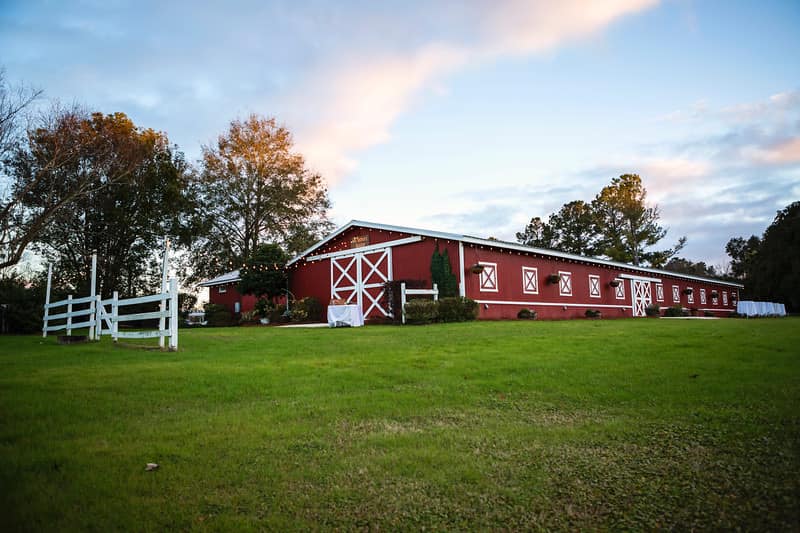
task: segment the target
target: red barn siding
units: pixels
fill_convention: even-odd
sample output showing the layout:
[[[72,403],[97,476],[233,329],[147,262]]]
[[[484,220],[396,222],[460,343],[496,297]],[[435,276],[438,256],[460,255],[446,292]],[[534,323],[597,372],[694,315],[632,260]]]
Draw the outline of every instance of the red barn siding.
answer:
[[[230,284],[222,286],[218,285],[209,287],[209,302],[213,304],[217,304],[225,306],[231,313],[235,313],[235,303],[240,302],[240,312],[253,311],[257,298],[252,295],[241,295],[238,291],[235,285]],[[226,288],[224,293],[219,292],[220,287]]]
[[[452,268],[459,282],[463,281],[466,296],[480,302],[479,319],[514,319],[521,308],[536,310],[540,318],[561,319],[584,317],[587,309],[600,310],[605,318],[632,317],[633,313],[632,283],[630,279],[621,279],[624,289],[624,298],[617,300],[615,288],[610,286],[610,282],[622,275],[661,280],[664,292],[663,302],[656,299],[656,282],[649,282],[651,300],[663,309],[678,304],[699,314],[709,311],[722,317],[735,310],[738,288],[709,281],[689,280],[661,272],[643,272],[631,267],[597,264],[580,260],[556,258],[541,254],[465,243],[463,247],[463,272],[459,267],[459,240],[423,236],[421,241],[391,247],[392,279],[424,280],[431,284],[430,262],[433,251],[437,243],[441,252],[447,250]],[[297,298],[313,296],[327,306],[331,295],[331,260],[327,258],[313,261],[302,259],[292,265],[290,272],[291,290]],[[398,231],[352,226],[308,255],[312,256],[336,252],[345,252],[353,247],[356,236],[369,246],[414,236],[413,231]],[[470,267],[479,262],[496,263],[497,291],[480,290],[480,275],[472,273]],[[571,272],[572,295],[560,295],[559,284],[547,284],[547,275],[561,272]],[[523,289],[523,267],[536,268],[538,273],[538,294],[528,294]],[[599,277],[600,297],[590,297],[590,275]],[[672,285],[678,285],[680,302],[673,302]],[[694,288],[693,304],[683,291],[688,287]],[[707,300],[704,305],[700,299],[700,289],[706,289]],[[711,297],[712,289],[720,292],[715,304]],[[727,293],[727,306],[723,302],[723,291]]]

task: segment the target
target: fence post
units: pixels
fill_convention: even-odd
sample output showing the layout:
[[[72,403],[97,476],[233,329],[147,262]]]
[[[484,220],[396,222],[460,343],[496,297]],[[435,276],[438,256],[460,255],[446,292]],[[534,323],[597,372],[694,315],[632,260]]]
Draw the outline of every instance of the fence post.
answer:
[[[170,242],[168,238],[165,238],[165,248],[162,266],[162,271],[161,294],[167,292],[168,288],[168,283],[167,278],[168,272],[169,250]],[[159,320],[159,331],[163,333],[165,326],[165,317],[162,315]],[[159,308],[162,314],[166,311],[166,299],[162,298],[160,302],[160,306]],[[163,349],[165,345],[165,339],[163,334],[159,336],[159,347]]]
[[[95,340],[99,341],[102,337],[102,320],[103,308],[102,304],[101,295],[97,293],[96,297],[95,316]]]
[[[68,303],[67,304],[67,312],[66,335],[71,337],[72,331],[72,327],[71,329],[72,321],[72,295],[70,294],[67,298]]]
[[[406,293],[406,283],[402,281],[401,286],[401,323],[405,325],[405,315]]]
[[[94,297],[96,294],[96,281],[97,259],[96,250],[92,255],[92,263],[90,287],[90,297]],[[90,312],[89,317],[90,321],[93,319],[96,312],[95,301],[93,298],[90,302]],[[94,324],[90,323],[88,336],[89,340],[94,340]]]
[[[439,295],[438,286],[435,282],[433,285],[433,296],[434,301],[438,301],[438,293]]]
[[[169,347],[170,351],[177,351],[178,347],[178,295],[177,280],[173,277],[169,283],[170,301],[169,305],[170,313],[170,340]]]
[[[111,332],[112,338],[115,343],[118,341],[118,323],[117,319],[118,315],[118,292],[114,290],[112,298],[111,325]]]
[[[46,297],[44,309],[43,326],[43,338],[46,338],[47,334],[48,320],[49,313],[50,293],[51,288],[52,268],[52,264],[48,264],[48,273],[46,291]]]

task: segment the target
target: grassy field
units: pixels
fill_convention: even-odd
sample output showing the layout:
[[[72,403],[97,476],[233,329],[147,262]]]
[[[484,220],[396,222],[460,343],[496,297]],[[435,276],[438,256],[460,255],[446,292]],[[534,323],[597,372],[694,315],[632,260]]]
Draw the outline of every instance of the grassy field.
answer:
[[[110,341],[89,345],[60,346],[37,337],[0,337],[0,530],[123,530],[492,529],[697,529],[798,530],[800,522],[800,319],[766,320],[644,320],[473,323],[400,328],[389,326],[330,330],[258,328],[205,329],[182,332],[179,353],[163,353],[112,347]],[[161,464],[157,471],[145,472],[148,461]]]

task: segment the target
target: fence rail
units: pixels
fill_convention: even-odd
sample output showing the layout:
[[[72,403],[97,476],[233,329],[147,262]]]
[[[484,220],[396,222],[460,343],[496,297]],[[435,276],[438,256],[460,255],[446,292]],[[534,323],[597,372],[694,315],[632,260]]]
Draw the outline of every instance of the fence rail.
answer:
[[[70,295],[67,299],[51,303],[47,301],[44,306],[43,327],[43,338],[50,332],[65,330],[69,336],[73,329],[89,327],[89,338],[98,340],[104,335],[110,335],[115,342],[120,338],[160,338],[159,345],[163,347],[165,338],[169,337],[169,349],[174,352],[178,346],[178,296],[177,281],[170,278],[166,291],[156,294],[124,299],[119,299],[116,291],[112,298],[104,300],[98,295],[73,299]],[[159,319],[159,329],[140,331],[119,331],[119,322]],[[157,302],[160,310],[156,311],[122,314],[119,308]],[[72,305],[90,304],[88,309],[73,310]],[[66,306],[66,312],[49,314],[50,309],[57,309]],[[89,320],[73,323],[72,318],[90,316]],[[65,324],[51,325],[50,321],[67,319]],[[49,276],[47,300],[49,299]]]

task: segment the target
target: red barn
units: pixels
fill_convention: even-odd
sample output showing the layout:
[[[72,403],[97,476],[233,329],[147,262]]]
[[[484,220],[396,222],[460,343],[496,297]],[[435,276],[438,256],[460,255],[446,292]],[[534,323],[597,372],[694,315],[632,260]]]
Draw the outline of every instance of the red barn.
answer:
[[[238,292],[238,283],[240,280],[240,270],[235,270],[200,283],[197,286],[209,288],[209,302],[215,304],[224,305],[231,313],[239,313],[253,310],[257,299],[254,295],[243,295]]]
[[[435,246],[447,251],[459,284],[460,295],[476,300],[480,304],[479,319],[515,318],[522,308],[534,309],[540,318],[559,319],[583,317],[588,309],[601,311],[605,317],[644,317],[647,305],[656,304],[663,309],[678,305],[700,314],[709,312],[722,317],[734,312],[742,285],[719,280],[676,273],[516,244],[461,235],[358,221],[351,221],[293,259],[288,265],[291,290],[296,298],[313,296],[325,305],[334,298],[360,304],[366,319],[386,318],[389,314],[383,298],[384,284],[391,280],[426,280],[431,283],[430,263]]]

